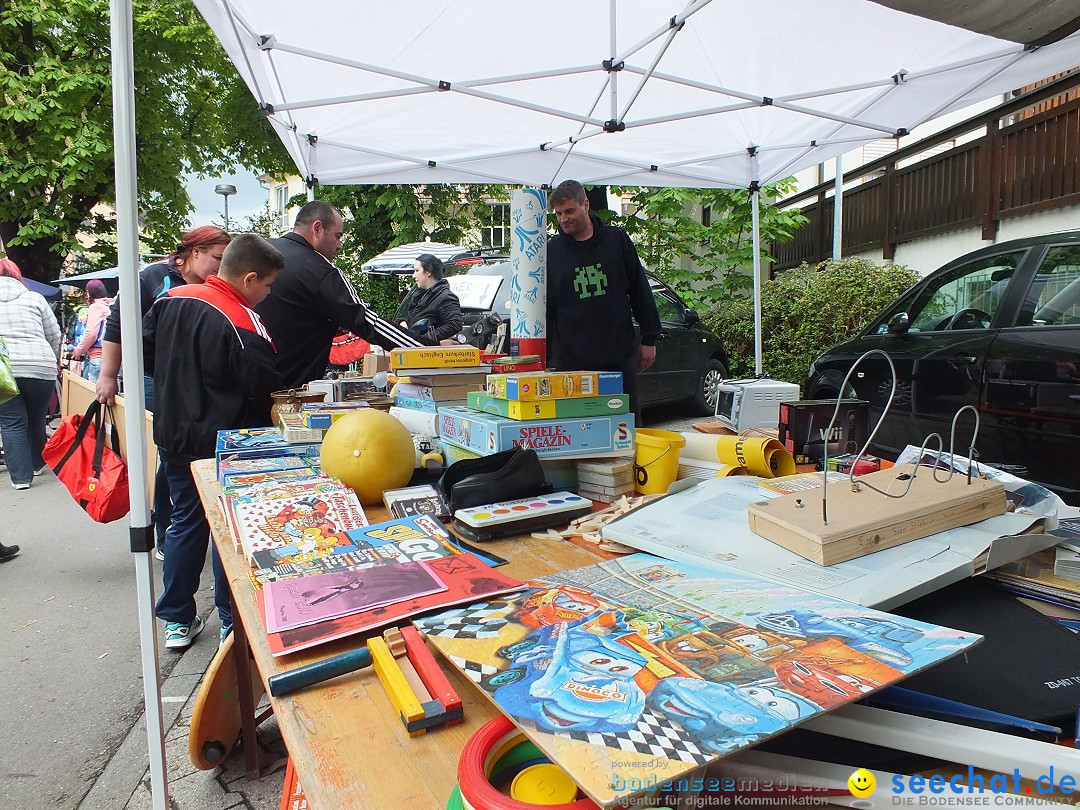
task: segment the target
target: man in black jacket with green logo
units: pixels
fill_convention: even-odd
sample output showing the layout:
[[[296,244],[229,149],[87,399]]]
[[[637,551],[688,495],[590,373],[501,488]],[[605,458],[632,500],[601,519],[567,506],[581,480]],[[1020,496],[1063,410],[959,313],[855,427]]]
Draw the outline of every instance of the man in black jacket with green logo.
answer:
[[[640,395],[637,374],[651,366],[656,360],[656,342],[662,330],[656,304],[635,247],[627,234],[619,228],[604,223],[591,213],[585,190],[579,182],[569,179],[559,185],[551,195],[550,201],[561,232],[548,243],[547,322],[549,364],[557,370],[622,371],[624,388],[639,427],[641,423]],[[637,319],[641,335],[640,344],[635,346],[633,318]]]

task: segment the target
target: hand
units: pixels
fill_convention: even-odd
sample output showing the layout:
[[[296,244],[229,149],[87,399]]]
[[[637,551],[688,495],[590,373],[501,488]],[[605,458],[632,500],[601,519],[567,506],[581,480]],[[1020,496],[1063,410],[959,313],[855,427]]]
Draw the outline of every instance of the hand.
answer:
[[[639,371],[645,371],[655,363],[657,352],[655,344],[650,346],[644,345],[640,345],[638,349],[638,367]]]
[[[111,378],[101,374],[99,377],[95,387],[97,401],[103,404],[109,405],[113,405],[115,397],[118,392],[118,384],[115,377]]]

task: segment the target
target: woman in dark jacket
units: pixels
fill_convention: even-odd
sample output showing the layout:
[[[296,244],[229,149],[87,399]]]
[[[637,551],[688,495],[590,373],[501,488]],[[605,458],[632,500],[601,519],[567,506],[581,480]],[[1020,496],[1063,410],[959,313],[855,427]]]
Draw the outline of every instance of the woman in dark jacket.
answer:
[[[457,344],[453,338],[462,330],[463,322],[459,300],[443,276],[443,262],[432,254],[422,254],[414,262],[413,278],[417,288],[417,292],[409,305],[404,324],[422,341],[431,345],[437,345],[443,342]]]

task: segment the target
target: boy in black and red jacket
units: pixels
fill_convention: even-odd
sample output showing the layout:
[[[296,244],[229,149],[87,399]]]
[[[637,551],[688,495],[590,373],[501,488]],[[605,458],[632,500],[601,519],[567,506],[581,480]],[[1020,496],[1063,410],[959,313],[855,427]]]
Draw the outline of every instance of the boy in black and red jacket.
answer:
[[[156,607],[156,616],[166,622],[165,647],[175,649],[186,649],[203,628],[203,619],[197,614],[195,599],[211,532],[189,466],[193,460],[214,456],[218,430],[270,425],[271,393],[281,388],[273,342],[253,308],[265,298],[284,261],[282,254],[267,241],[251,233],[237,236],[224,252],[217,277],[209,277],[204,284],[176,287],[155,302],[143,320],[145,366],[155,381],[154,437],[174,502],[171,522],[165,536],[164,585]],[[215,584],[215,601],[221,622],[221,642],[232,627],[229,586],[215,549],[212,555]]]

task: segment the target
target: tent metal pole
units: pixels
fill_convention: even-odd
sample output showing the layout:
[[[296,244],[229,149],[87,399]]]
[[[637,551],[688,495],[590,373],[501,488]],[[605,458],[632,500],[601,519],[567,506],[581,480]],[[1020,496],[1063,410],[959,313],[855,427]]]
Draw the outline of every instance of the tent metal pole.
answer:
[[[130,540],[135,559],[138,614],[152,801],[153,810],[165,810],[169,806],[163,723],[154,612],[154,583],[151,554],[154,534],[150,518],[145,425],[141,315],[140,311],[136,167],[132,0],[110,0],[111,63],[114,130],[114,154],[120,300],[124,378],[127,384],[126,430],[129,477],[136,484],[130,488]]]
[[[617,45],[617,5],[616,0],[609,0],[609,56],[612,60],[612,65],[616,65],[614,61]],[[610,108],[610,120],[615,121],[620,120],[618,108],[618,71],[613,69],[608,74],[608,84]]]
[[[838,154],[835,159],[836,163],[834,187],[833,245],[832,250],[832,260],[838,262],[842,257],[843,209],[843,156]]]
[[[754,337],[755,359],[755,375],[760,378],[763,374],[762,341],[762,302],[760,222],[759,197],[760,193],[756,181],[751,192],[752,212],[753,282],[754,308]]]

